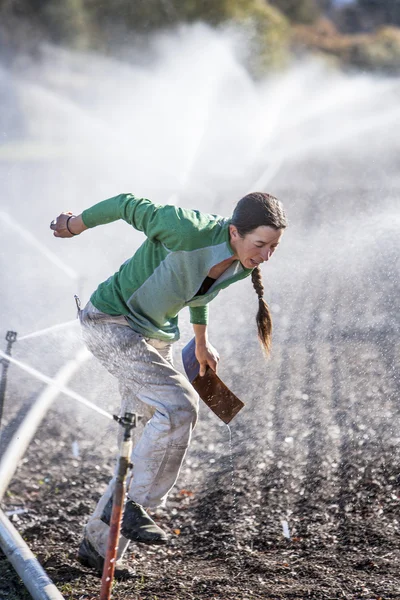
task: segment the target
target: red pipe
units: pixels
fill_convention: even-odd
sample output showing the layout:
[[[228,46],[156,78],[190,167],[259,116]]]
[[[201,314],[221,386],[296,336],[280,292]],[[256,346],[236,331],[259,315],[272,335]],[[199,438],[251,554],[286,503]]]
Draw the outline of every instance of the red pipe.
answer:
[[[119,543],[121,524],[126,493],[126,480],[128,471],[131,466],[130,458],[132,447],[132,441],[131,436],[132,428],[136,426],[138,415],[131,413],[125,413],[123,418],[114,417],[125,429],[123,441],[121,445],[115,487],[113,497],[113,503],[107,549],[102,576],[100,600],[110,600]]]

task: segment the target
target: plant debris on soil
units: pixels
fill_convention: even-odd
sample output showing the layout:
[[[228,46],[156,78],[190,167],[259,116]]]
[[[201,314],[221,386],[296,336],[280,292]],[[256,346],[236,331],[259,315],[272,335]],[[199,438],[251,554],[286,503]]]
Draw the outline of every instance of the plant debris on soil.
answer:
[[[224,454],[215,459],[216,449],[205,451],[202,438],[213,425],[220,432],[214,416],[202,410],[202,419],[188,459],[189,470],[200,469],[207,473],[202,482],[190,487],[190,472],[183,476],[185,487],[179,484],[174,490],[166,508],[156,511],[155,518],[171,537],[167,547],[132,546],[126,558],[137,569],[137,578],[132,581],[115,583],[113,597],[131,599],[208,599],[234,600],[256,598],[358,598],[362,599],[399,598],[399,539],[398,524],[400,483],[398,442],[393,438],[387,416],[379,411],[373,423],[362,418],[352,419],[356,399],[349,394],[341,406],[335,406],[336,398],[326,407],[322,388],[318,390],[317,373],[331,374],[330,386],[334,386],[336,364],[323,361],[332,350],[328,345],[315,362],[314,375],[300,393],[290,395],[287,381],[276,390],[276,403],[271,417],[276,428],[275,450],[262,447],[263,427],[258,431],[246,422],[233,425],[233,471],[227,442]],[[99,486],[106,483],[113,468],[113,459],[107,447],[89,445],[77,426],[56,409],[50,413],[23,461],[7,495],[5,509],[13,513],[10,518],[64,596],[71,599],[98,598],[100,580],[75,560],[83,526],[97,499]],[[1,598],[25,598],[23,588],[4,557],[1,561]],[[293,431],[294,408],[289,403],[301,399],[304,420],[313,419],[311,432],[297,424]],[[307,447],[303,454],[295,449],[295,430]],[[341,349],[340,362],[350,360],[352,350],[350,345]],[[293,359],[286,367],[289,377],[296,369]],[[388,399],[392,391],[381,381],[382,391]],[[71,448],[78,442],[80,455],[75,457]],[[377,375],[381,365],[375,364]]]

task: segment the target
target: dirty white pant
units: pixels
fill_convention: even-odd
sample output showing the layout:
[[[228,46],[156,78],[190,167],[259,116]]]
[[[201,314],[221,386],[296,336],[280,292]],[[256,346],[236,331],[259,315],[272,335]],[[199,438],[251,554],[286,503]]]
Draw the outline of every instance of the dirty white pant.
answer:
[[[128,489],[128,497],[145,507],[154,507],[164,504],[168,494],[176,481],[197,419],[198,409],[198,396],[186,378],[173,367],[172,356],[172,344],[146,338],[130,328],[123,316],[112,317],[99,311],[89,302],[80,313],[84,339],[90,351],[118,379],[121,398],[121,413],[136,412],[144,416],[145,425],[141,436],[131,453],[133,466]],[[103,557],[106,553],[109,526],[101,521],[102,512],[114,489],[113,478],[85,528],[85,536]],[[118,558],[122,556],[130,542],[121,536]]]

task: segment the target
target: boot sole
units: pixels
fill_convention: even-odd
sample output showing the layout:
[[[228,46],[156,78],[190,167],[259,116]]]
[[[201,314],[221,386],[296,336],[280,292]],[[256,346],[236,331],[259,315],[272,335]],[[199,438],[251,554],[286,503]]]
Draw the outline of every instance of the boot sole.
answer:
[[[134,543],[139,543],[147,545],[156,545],[160,546],[165,545],[168,543],[168,539],[162,540],[163,539],[155,540],[151,540],[135,539],[131,537],[123,536],[125,537]]]
[[[81,555],[77,555],[77,560],[81,565],[89,569],[97,576],[101,578],[103,573],[103,569],[91,564],[90,559]],[[132,573],[127,569],[119,569],[117,568],[114,573],[114,579],[119,580],[126,580],[135,578],[137,575],[132,569]]]

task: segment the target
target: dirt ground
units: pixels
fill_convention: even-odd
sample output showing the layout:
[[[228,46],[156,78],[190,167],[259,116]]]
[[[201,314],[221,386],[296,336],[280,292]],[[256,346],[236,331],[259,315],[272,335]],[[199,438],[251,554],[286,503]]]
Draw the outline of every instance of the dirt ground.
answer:
[[[124,600],[181,600],[320,599],[375,600],[400,598],[400,547],[399,524],[400,485],[399,330],[399,231],[393,225],[392,199],[376,184],[382,175],[378,164],[368,171],[368,185],[363,186],[363,156],[358,157],[345,177],[348,162],[337,161],[297,165],[285,173],[289,182],[296,176],[297,192],[281,184],[280,197],[295,196],[290,217],[294,232],[283,260],[266,273],[275,328],[274,349],[270,362],[264,363],[256,340],[253,316],[256,306],[252,291],[243,285],[241,298],[226,297],[213,311],[213,319],[222,325],[220,352],[225,362],[221,375],[247,405],[232,423],[232,455],[228,431],[204,405],[183,472],[166,506],[154,516],[171,537],[169,545],[161,548],[133,545],[127,557],[138,573],[134,581],[115,583],[113,598]],[[4,502],[4,510],[27,509],[11,519],[65,598],[76,600],[98,598],[101,581],[75,560],[83,525],[114,466],[115,430],[106,430],[102,421],[100,438],[88,433],[89,413],[81,413],[64,400],[52,408],[21,464]],[[25,599],[27,593],[3,556],[0,560],[0,599]],[[238,324],[234,336],[223,315],[239,303]],[[378,220],[373,204],[379,192],[381,201]],[[352,184],[357,167],[357,188]]]

